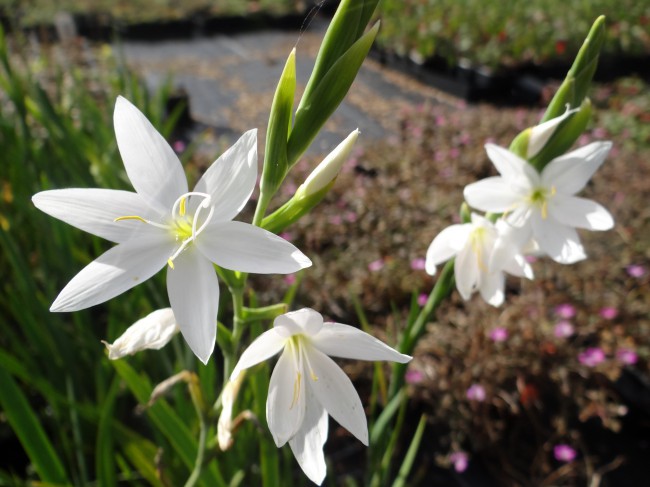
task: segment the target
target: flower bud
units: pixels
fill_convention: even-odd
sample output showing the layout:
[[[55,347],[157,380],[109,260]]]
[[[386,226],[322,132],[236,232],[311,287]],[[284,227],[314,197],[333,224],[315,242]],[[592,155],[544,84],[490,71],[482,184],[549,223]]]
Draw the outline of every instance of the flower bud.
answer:
[[[131,325],[113,344],[102,341],[108,350],[108,359],[115,360],[145,349],[159,349],[166,345],[179,330],[173,312],[171,308],[163,308],[155,311]]]
[[[530,159],[538,154],[542,150],[561,123],[569,117],[578,112],[580,108],[576,108],[572,110],[567,109],[563,115],[549,120],[541,124],[531,128],[526,155],[526,159]]]

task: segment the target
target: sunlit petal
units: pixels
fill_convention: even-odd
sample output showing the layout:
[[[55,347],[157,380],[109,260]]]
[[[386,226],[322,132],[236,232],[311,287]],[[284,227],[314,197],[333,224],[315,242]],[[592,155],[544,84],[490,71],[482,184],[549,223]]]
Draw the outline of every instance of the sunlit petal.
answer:
[[[450,259],[464,247],[472,230],[472,226],[468,224],[456,224],[442,230],[434,239],[427,250],[425,268],[426,272],[431,275],[435,274],[437,265]]]
[[[526,161],[509,150],[494,144],[486,144],[485,148],[488,156],[495,166],[498,172],[511,184],[521,185],[529,187],[535,187],[539,182],[539,175],[535,169]]]
[[[323,326],[323,318],[321,314],[309,308],[304,308],[299,310],[283,314],[274,319],[274,329],[282,336],[286,338],[293,335],[299,334],[303,334],[310,337],[319,333]]]
[[[230,377],[231,382],[235,380],[241,371],[256,365],[280,352],[285,345],[286,338],[280,335],[275,328],[263,333],[249,345],[247,349],[243,352]]]
[[[300,352],[292,345],[285,348],[273,371],[270,381],[266,407],[267,422],[277,447],[283,446],[288,440],[294,436],[301,426],[304,418],[306,401],[305,387],[303,374],[299,359]]]
[[[515,189],[504,177],[490,177],[468,185],[464,189],[463,194],[466,201],[472,207],[484,211],[500,213],[511,210],[523,200],[522,193]]]
[[[479,274],[480,270],[478,264],[476,254],[472,251],[471,246],[468,245],[457,255],[454,267],[456,284],[458,290],[462,297],[466,300],[470,299],[471,295],[475,288],[479,279]]]
[[[614,221],[610,213],[601,205],[593,201],[586,199],[573,196],[556,195],[553,199],[550,200],[548,209],[550,216],[563,224],[571,227],[602,231],[611,229],[614,225]]]
[[[547,187],[555,187],[557,192],[569,195],[574,195],[583,189],[595,172],[603,163],[612,146],[612,142],[594,142],[576,150],[552,160],[544,169],[542,173],[542,184]]]
[[[532,218],[533,237],[539,246],[541,251],[545,253],[558,263],[569,264],[585,259],[586,255],[576,230],[575,229],[554,221],[550,218],[544,219],[538,214],[534,214]]]

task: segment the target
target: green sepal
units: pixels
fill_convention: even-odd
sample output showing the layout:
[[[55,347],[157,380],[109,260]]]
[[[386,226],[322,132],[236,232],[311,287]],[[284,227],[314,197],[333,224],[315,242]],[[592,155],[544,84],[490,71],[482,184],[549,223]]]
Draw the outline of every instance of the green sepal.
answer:
[[[320,190],[310,195],[304,195],[304,192],[299,187],[292,198],[274,212],[263,219],[261,227],[275,234],[279,233],[305,215],[323,199],[335,182],[336,178]]]
[[[344,98],[353,82],[377,34],[380,23],[376,23],[373,28],[353,43],[349,49],[335,61],[328,71],[314,87],[307,96],[303,96],[296,114],[294,125],[287,146],[287,156],[289,167],[293,166],[309,146],[320,130]]]
[[[551,101],[540,123],[562,115],[569,105],[570,110],[580,106],[585,97],[597,67],[600,51],[605,38],[605,16],[599,16],[593,25],[564,81]]]
[[[509,150],[521,158],[526,160],[526,156],[528,149],[528,143],[531,136],[532,128],[529,127],[517,135],[510,145]]]
[[[529,161],[540,173],[545,166],[555,158],[567,152],[585,130],[591,118],[592,110],[592,105],[589,99],[585,98],[582,103],[579,111],[571,115],[558,126],[543,148],[533,157]]]
[[[471,223],[471,211],[469,205],[465,202],[463,202],[460,208],[459,214],[461,223],[465,224],[467,223]]]
[[[243,307],[243,320],[248,323],[255,321],[272,320],[288,311],[288,306],[284,303],[280,303],[264,307],[255,308]]]

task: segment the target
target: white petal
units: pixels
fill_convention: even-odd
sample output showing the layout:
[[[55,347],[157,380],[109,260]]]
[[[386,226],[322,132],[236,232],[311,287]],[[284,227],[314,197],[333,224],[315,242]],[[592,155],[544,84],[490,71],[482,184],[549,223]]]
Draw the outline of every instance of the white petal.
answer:
[[[280,335],[275,328],[263,333],[251,343],[247,349],[243,352],[230,377],[230,381],[234,381],[242,370],[252,367],[273,356],[280,352],[285,345],[286,338]]]
[[[319,333],[323,326],[323,318],[321,314],[310,308],[303,308],[303,309],[283,314],[275,318],[274,323],[274,328],[278,334],[285,338],[298,334],[302,334],[310,337]]]
[[[456,258],[454,271],[455,273],[456,286],[463,299],[468,300],[475,289],[479,279],[479,274],[480,272],[476,255],[469,244],[460,252]]]
[[[280,237],[260,228],[243,222],[232,221],[212,224],[205,229],[197,239],[196,244],[203,254],[214,263],[227,269],[250,273],[267,274],[277,273],[282,274],[292,273],[311,265],[311,261],[299,250],[293,245]]]
[[[472,229],[472,224],[456,224],[444,229],[434,238],[427,251],[425,265],[426,272],[431,275],[435,274],[437,265],[448,260],[458,253],[465,245]]]
[[[292,345],[285,348],[273,371],[270,381],[266,407],[267,422],[277,447],[281,447],[296,434],[302,424],[305,413],[306,401],[305,378],[299,363],[298,350]]]
[[[174,268],[169,268],[167,272],[167,289],[170,302],[184,338],[195,355],[205,364],[214,350],[216,335],[217,318],[219,299],[219,287],[216,273],[211,262],[206,259],[195,249],[190,247],[179,255],[174,261]]]
[[[537,186],[539,182],[539,175],[535,169],[526,161],[510,151],[509,150],[493,144],[485,144],[486,152],[500,174],[511,184],[521,185],[531,187]]]
[[[529,160],[540,152],[544,147],[550,138],[555,132],[560,124],[568,117],[580,110],[579,108],[575,108],[572,110],[566,110],[564,114],[549,120],[532,128],[530,132],[526,156]]]
[[[542,183],[544,187],[555,187],[558,193],[572,195],[582,190],[598,168],[602,165],[608,153],[612,146],[612,142],[594,142],[576,150],[552,160],[544,169],[542,173]]]
[[[166,141],[140,111],[126,99],[120,96],[116,102],[114,117],[114,125],[118,147],[128,176],[134,188],[149,205],[161,211],[170,211],[177,198],[187,192],[187,181],[180,162],[173,150]]]
[[[407,363],[413,358],[398,352],[381,341],[359,329],[344,324],[328,322],[324,324],[320,332],[311,339],[312,345],[325,354],[331,356],[343,358],[374,361],[392,361],[402,363]]]
[[[162,268],[173,251],[175,245],[174,241],[165,241],[158,238],[147,237],[143,238],[131,239],[112,248],[82,269],[64,288],[51,306],[50,311],[56,312],[81,310],[106,301],[147,280]]]
[[[112,344],[104,342],[109,352],[108,359],[115,360],[123,357],[147,349],[160,349],[166,345],[179,330],[173,312],[171,308],[163,308],[155,311],[137,321],[132,325]]]
[[[303,421],[301,427],[289,441],[291,449],[298,463],[303,471],[310,480],[318,485],[321,485],[326,475],[326,467],[323,449],[325,443],[327,439],[328,429],[328,417],[327,412],[321,404],[313,397],[314,393],[308,385],[305,392],[307,404]]]
[[[117,190],[103,189],[84,189],[73,188],[66,189],[43,191],[33,196],[32,200],[36,207],[49,215],[59,219],[82,230],[116,243],[126,242],[137,230],[142,230],[143,222],[135,220],[114,221],[117,217],[137,215],[145,219],[153,219],[157,217],[157,213],[153,211],[137,193]]]
[[[535,213],[532,218],[533,236],[540,249],[558,263],[569,264],[585,259],[586,255],[582,246],[578,235],[575,229],[556,222],[550,218],[542,219],[541,215]]]
[[[368,446],[368,437],[367,422],[361,401],[349,378],[334,361],[310,344],[304,344],[303,350],[307,363],[304,362],[305,380],[310,382],[308,387],[312,387],[316,397],[326,410],[339,424],[347,429],[365,445]]]
[[[484,273],[482,277],[481,283],[479,290],[482,298],[491,305],[497,307],[503,304],[504,296],[505,278],[503,272],[493,272],[489,273]]]
[[[602,231],[611,229],[614,225],[614,221],[610,213],[601,205],[591,200],[572,196],[566,196],[558,194],[550,200],[548,208],[549,214],[559,222],[563,224],[571,227]]]
[[[484,211],[500,213],[511,210],[519,204],[523,198],[521,192],[514,188],[504,177],[490,177],[468,185],[464,189],[463,194],[466,201],[472,207]]]
[[[503,270],[509,274],[519,277],[526,278],[530,280],[534,279],[534,274],[532,268],[529,263],[525,260],[524,256],[518,254],[509,259],[502,267]]]
[[[213,204],[215,211],[213,218],[217,221],[229,221],[240,212],[249,199],[255,186],[257,175],[257,130],[253,129],[243,134],[236,143],[220,156],[208,169],[196,185],[194,191],[210,194],[213,199]],[[193,204],[192,197],[190,203]],[[198,199],[199,204],[202,199]]]

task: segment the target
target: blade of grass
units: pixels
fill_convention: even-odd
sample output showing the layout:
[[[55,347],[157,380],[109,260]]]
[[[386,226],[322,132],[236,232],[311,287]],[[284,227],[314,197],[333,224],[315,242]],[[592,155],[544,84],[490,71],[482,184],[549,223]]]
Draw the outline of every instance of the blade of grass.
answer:
[[[418,424],[417,428],[399,471],[396,479],[393,484],[393,487],[404,487],[407,485],[406,480],[411,470],[419,448],[426,425],[426,416],[422,415]]]

